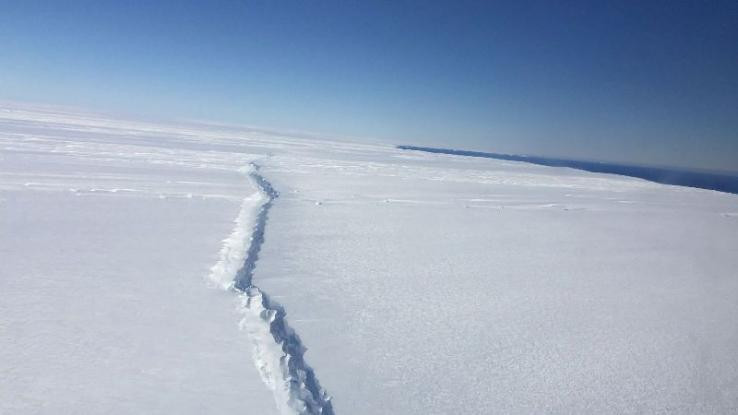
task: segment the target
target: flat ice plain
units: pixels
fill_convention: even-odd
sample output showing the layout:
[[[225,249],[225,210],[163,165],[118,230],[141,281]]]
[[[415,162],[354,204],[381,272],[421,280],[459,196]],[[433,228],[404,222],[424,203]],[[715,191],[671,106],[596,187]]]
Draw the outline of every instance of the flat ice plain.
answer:
[[[398,150],[388,145],[346,143],[223,125],[129,121],[47,108],[2,105],[0,115],[0,413],[47,414],[98,413],[275,413],[398,414],[662,413],[693,414],[738,414],[738,195],[656,184],[638,179],[504,161]],[[281,346],[273,324],[283,324],[277,303],[286,311],[286,331],[306,347],[304,367],[282,366]],[[313,391],[299,380],[307,372],[313,373],[332,400],[307,405]],[[251,260],[250,281],[257,287],[244,294],[228,285]],[[260,210],[269,199],[271,204],[263,220],[263,240],[253,237]],[[279,195],[271,201],[253,175],[256,171]]]

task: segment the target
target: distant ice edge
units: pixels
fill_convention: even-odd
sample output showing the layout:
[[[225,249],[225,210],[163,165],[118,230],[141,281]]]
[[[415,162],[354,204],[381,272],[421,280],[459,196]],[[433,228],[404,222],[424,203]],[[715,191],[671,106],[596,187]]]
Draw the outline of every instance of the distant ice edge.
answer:
[[[253,163],[242,170],[257,189],[256,193],[245,198],[235,222],[235,226],[230,236],[224,240],[217,263],[210,269],[209,280],[219,287],[236,292],[241,298],[241,310],[243,317],[239,327],[248,333],[254,347],[253,353],[254,361],[263,381],[273,393],[279,412],[284,415],[334,415],[331,398],[320,385],[314,371],[304,360],[305,348],[296,332],[288,325],[284,308],[270,298],[252,283],[253,274],[262,244],[269,210],[278,194],[267,180],[259,174],[259,166]]]

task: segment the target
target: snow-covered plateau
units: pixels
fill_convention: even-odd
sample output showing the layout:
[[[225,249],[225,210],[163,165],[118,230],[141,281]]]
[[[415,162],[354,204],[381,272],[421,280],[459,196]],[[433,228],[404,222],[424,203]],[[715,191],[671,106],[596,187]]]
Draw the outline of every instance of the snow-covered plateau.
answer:
[[[632,178],[515,162],[401,150],[389,145],[351,143],[228,125],[134,121],[48,108],[3,104],[0,108],[0,413],[5,414],[380,414],[738,414],[738,195],[658,184]]]

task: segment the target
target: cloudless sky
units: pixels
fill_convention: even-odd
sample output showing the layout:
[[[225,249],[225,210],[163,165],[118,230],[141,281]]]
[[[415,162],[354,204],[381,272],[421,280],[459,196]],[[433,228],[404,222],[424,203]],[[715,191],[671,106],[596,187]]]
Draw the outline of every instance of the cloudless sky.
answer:
[[[717,169],[738,170],[738,2],[734,1],[400,1],[248,1],[0,0],[0,99],[62,105],[171,119],[204,119],[352,137],[364,137],[391,143],[418,144],[502,152]]]

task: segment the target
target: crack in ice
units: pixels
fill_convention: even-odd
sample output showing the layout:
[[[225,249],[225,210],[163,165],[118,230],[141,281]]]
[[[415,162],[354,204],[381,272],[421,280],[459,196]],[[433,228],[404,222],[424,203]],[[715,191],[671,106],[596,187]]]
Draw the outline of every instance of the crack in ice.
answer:
[[[277,406],[282,414],[317,415],[334,415],[331,398],[320,385],[314,371],[304,360],[305,348],[296,332],[288,325],[284,308],[272,300],[252,282],[258,256],[264,240],[264,234],[269,210],[278,194],[267,180],[258,173],[259,167],[253,163],[244,171],[257,189],[256,193],[244,199],[233,233],[224,241],[219,260],[211,269],[210,280],[225,289],[229,289],[239,294],[242,300],[242,318],[240,327],[248,333],[254,345],[254,361],[264,382],[273,392]]]

